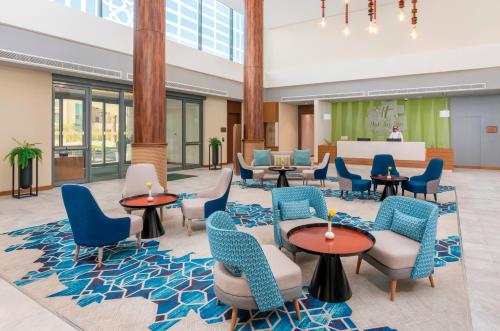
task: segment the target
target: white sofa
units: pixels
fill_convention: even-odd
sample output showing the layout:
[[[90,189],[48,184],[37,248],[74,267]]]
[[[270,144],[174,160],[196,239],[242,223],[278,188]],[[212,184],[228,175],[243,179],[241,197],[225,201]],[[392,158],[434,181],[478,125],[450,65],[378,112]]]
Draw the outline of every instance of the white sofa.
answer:
[[[272,165],[268,166],[255,166],[254,163],[254,159],[251,164],[251,169],[254,170],[262,170],[267,174],[276,174],[275,172],[269,171],[268,167],[276,165],[274,163],[274,157],[283,155],[284,156],[289,156],[290,158],[290,163],[289,165],[297,168],[296,173],[302,173],[302,171],[315,169],[314,163],[312,159],[311,161],[311,165],[309,166],[297,166],[293,164],[293,151],[271,151]]]

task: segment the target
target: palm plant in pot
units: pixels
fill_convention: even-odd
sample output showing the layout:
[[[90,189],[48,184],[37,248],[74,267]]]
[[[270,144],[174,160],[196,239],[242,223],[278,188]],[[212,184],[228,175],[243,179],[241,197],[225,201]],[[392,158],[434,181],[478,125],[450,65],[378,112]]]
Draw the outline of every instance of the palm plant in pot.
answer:
[[[19,174],[19,185],[23,190],[32,186],[33,178],[33,159],[42,159],[42,152],[40,148],[36,147],[39,143],[31,143],[26,141],[20,142],[13,138],[17,145],[17,146],[10,151],[5,157],[4,160],[8,160],[13,168],[17,163]]]
[[[219,163],[219,148],[222,144],[221,140],[220,139],[216,137],[211,137],[213,138],[209,138],[209,143],[211,147],[211,155],[212,165],[216,168]]]

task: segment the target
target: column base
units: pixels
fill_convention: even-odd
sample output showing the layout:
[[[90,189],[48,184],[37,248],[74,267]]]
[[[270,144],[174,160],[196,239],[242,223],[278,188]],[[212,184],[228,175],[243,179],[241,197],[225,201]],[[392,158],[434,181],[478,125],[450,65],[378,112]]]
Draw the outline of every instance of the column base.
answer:
[[[144,163],[153,164],[155,167],[160,184],[164,187],[165,191],[167,191],[167,144],[149,143],[133,143],[132,146],[132,164]]]
[[[264,140],[243,140],[243,155],[246,163],[250,165],[253,159],[253,149],[262,150],[264,149]]]

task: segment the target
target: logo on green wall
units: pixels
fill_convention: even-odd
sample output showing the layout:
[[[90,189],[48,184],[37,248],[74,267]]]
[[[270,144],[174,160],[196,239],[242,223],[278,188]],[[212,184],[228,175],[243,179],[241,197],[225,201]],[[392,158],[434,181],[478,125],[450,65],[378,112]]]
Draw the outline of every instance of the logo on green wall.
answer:
[[[391,132],[393,127],[398,126],[404,132],[406,128],[406,122],[405,109],[404,105],[398,105],[396,101],[384,101],[380,106],[372,107],[368,108],[368,116],[366,120],[366,129],[373,132],[377,135],[387,135]]]

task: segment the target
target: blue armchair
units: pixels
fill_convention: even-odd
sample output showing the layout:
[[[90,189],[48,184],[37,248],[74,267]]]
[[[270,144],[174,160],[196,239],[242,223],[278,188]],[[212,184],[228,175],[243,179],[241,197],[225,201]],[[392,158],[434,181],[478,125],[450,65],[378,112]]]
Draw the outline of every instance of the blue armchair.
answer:
[[[391,286],[390,295],[391,301],[395,301],[397,281],[401,279],[418,279],[428,277],[433,288],[435,286],[433,276],[437,220],[439,216],[438,207],[434,204],[424,201],[402,196],[391,196],[384,200],[379,210],[371,234],[377,239],[374,247],[366,253],[361,254],[358,258],[356,273],[359,273],[361,261],[364,260],[386,275],[391,279]]]
[[[237,153],[237,160],[240,171],[240,176],[243,181],[244,184],[246,184],[246,180],[251,179],[256,179],[260,180],[260,183],[263,188],[263,179],[266,171],[262,170],[252,169],[245,161],[243,157],[242,153]]]
[[[324,196],[318,187],[306,186],[297,186],[295,187],[278,188],[272,190],[273,219],[274,227],[274,238],[278,247],[284,247],[293,254],[294,262],[296,259],[296,255],[297,251],[295,247],[289,244],[287,238],[287,234],[292,228],[303,225],[324,222],[328,219],[328,211]],[[301,201],[308,200],[309,206],[315,210],[315,215],[310,215],[306,218],[287,220],[283,219],[283,203],[290,202]]]
[[[286,301],[294,301],[297,318],[300,322],[300,307],[297,299],[302,295],[302,274],[300,268],[294,263],[274,245],[260,245],[256,239],[251,234],[238,231],[231,218],[228,214],[220,211],[211,215],[207,220],[207,231],[209,244],[211,252],[216,261],[213,269],[214,279],[214,292],[218,300],[232,307],[231,331],[236,327],[238,309],[267,311],[283,306]]]
[[[371,176],[383,175],[387,175],[389,166],[393,167],[391,171],[391,176],[399,176],[399,172],[398,172],[392,155],[388,154],[380,154],[374,156],[371,172]],[[383,185],[384,183],[378,180],[372,180],[372,184],[374,185],[374,191],[376,191],[378,185]],[[396,185],[396,193],[399,186],[399,182]]]
[[[437,200],[437,195],[439,188],[442,173],[444,164],[443,160],[435,158],[430,161],[424,173],[419,176],[415,176],[411,177],[409,181],[402,184],[402,194],[404,195],[405,190],[414,193],[415,199],[419,193],[424,194],[424,198],[427,199],[427,194],[433,194],[436,202]]]
[[[363,179],[360,175],[350,173],[346,167],[344,159],[338,156],[335,160],[335,164],[338,176],[339,187],[341,191],[341,198],[344,198],[344,190],[346,193],[346,198],[349,192],[361,192],[361,196],[364,197],[364,191],[368,191],[368,195],[370,195],[371,184],[370,180]]]
[[[325,181],[327,177],[328,167],[329,167],[330,153],[325,153],[325,154],[322,161],[318,166],[317,168],[313,169],[305,169],[302,171],[303,179],[303,184],[308,185],[308,181],[311,180],[319,180],[321,186],[326,186]]]
[[[77,260],[81,246],[88,247],[98,247],[98,267],[102,267],[102,259],[104,246],[116,245],[119,242],[133,235],[137,235],[137,242],[139,249],[141,244],[141,232],[143,228],[143,222],[142,217],[134,215],[116,215],[116,217],[109,217],[104,214],[97,204],[89,189],[83,186],[67,184],[62,186],[61,190],[64,204],[73,234],[74,240],[76,244],[75,261]]]
[[[232,181],[233,171],[229,168],[223,168],[217,183],[214,187],[198,193],[195,199],[184,199],[182,202],[181,208],[183,215],[183,225],[184,227],[187,219],[188,231],[188,236],[191,236],[192,232],[192,220],[206,220],[210,215],[216,211],[225,211]]]

